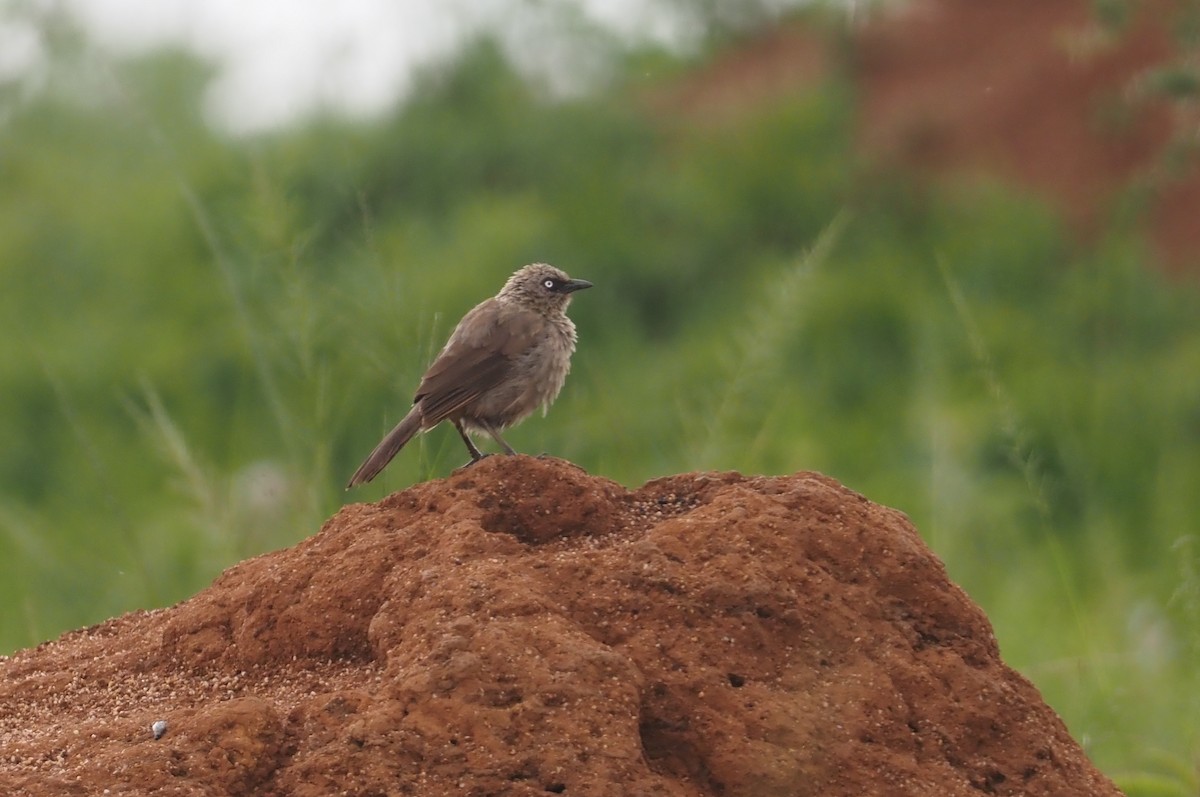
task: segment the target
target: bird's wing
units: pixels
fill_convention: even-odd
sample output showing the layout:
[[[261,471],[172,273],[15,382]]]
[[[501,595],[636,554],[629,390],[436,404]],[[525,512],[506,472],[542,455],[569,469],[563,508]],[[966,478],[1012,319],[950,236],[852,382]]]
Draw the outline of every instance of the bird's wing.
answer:
[[[529,349],[543,332],[548,322],[539,314],[490,298],[476,307],[461,320],[444,348],[426,372],[417,390],[413,403],[420,403],[425,429],[435,425],[504,381],[510,374],[515,358]]]

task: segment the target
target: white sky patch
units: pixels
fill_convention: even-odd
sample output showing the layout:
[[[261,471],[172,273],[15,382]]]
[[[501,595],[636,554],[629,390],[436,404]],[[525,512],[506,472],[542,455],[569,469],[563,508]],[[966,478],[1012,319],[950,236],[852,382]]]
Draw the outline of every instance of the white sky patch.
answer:
[[[183,46],[218,67],[218,74],[208,89],[205,106],[215,124],[232,132],[251,133],[284,125],[320,108],[360,116],[382,111],[407,91],[414,68],[452,53],[465,31],[455,12],[458,3],[433,0],[341,0],[327,3],[314,0],[65,0],[97,44],[120,55],[134,55],[165,46]]]
[[[0,83],[19,80],[37,66],[45,56],[40,35],[36,28],[30,24],[20,21],[0,22]]]

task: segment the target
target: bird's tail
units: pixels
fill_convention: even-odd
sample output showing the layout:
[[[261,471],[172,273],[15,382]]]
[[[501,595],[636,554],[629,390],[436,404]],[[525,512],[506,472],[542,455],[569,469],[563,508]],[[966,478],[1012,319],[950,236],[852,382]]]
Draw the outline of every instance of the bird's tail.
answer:
[[[352,476],[347,484],[346,489],[372,481],[421,428],[423,419],[419,407],[415,405],[407,415],[386,435]]]

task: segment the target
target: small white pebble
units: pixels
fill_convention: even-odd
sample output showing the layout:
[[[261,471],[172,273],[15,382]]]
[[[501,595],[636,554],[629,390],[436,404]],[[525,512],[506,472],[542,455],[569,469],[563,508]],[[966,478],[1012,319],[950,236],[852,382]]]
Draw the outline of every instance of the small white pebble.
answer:
[[[161,739],[166,732],[169,724],[164,720],[159,720],[152,723],[151,728],[154,740]]]

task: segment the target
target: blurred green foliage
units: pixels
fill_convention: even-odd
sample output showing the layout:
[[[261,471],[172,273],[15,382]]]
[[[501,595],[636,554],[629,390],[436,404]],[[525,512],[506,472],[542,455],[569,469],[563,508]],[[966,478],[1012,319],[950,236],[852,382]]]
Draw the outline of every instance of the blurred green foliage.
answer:
[[[987,184],[932,191],[863,168],[852,148],[854,95],[840,78],[720,122],[661,108],[667,78],[685,65],[645,54],[630,56],[628,78],[602,93],[571,101],[546,101],[484,40],[447,68],[428,72],[404,109],[369,124],[322,119],[302,129],[235,143],[208,130],[198,110],[206,70],[179,55],[161,54],[95,77],[86,97],[57,85],[27,98],[5,95],[0,134],[0,353],[0,648],[11,650],[135,608],[165,605],[194,593],[237,559],[298,541],[342,504],[344,478],[405,409],[421,372],[458,317],[523,263],[546,259],[598,285],[572,305],[581,340],[572,376],[553,411],[508,435],[519,450],[552,452],[629,485],[669,473],[710,468],[775,473],[814,468],[910,515],[956,579],[990,614],[1007,661],[1033,679],[1096,759],[1134,794],[1167,793],[1195,771],[1200,710],[1200,294],[1194,281],[1167,282],[1150,265],[1138,237],[1120,230],[1093,246],[1072,242],[1049,209],[1013,190]],[[452,429],[425,435],[355,500],[370,500],[459,466],[465,456]]]

